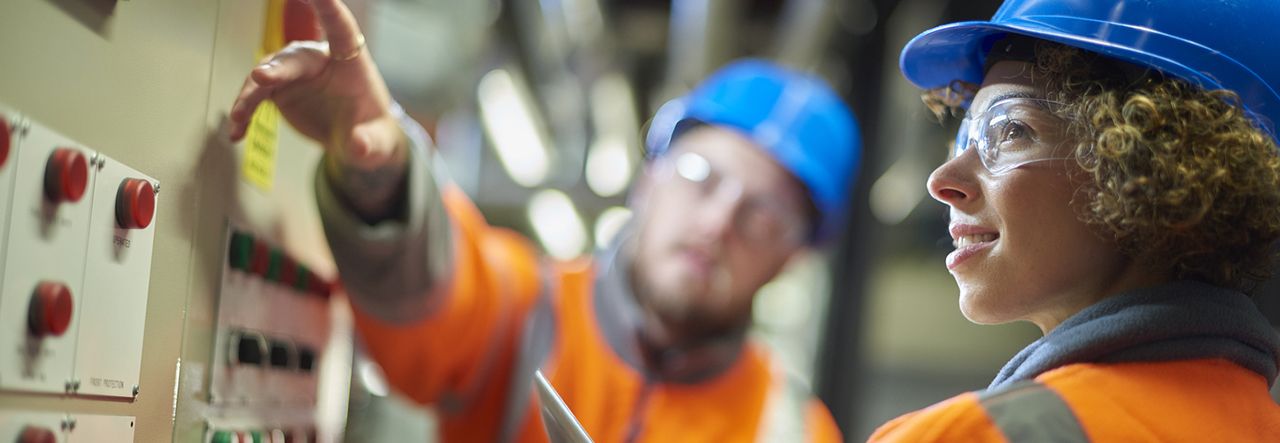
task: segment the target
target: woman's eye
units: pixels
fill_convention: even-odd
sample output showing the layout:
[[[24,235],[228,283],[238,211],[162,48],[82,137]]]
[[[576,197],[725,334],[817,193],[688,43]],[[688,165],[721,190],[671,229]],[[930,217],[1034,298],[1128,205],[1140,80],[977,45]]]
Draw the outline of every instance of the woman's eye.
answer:
[[[1030,140],[1032,133],[1031,128],[1023,122],[1015,120],[1008,120],[999,129],[997,142],[1001,144]]]

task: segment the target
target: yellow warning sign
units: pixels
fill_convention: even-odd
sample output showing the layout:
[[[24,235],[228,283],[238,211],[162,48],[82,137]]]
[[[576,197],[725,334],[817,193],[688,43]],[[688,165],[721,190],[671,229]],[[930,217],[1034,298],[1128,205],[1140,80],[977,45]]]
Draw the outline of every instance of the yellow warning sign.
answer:
[[[280,112],[271,100],[265,100],[257,107],[246,130],[242,168],[242,179],[267,193],[272,189],[278,148],[278,139]],[[268,0],[262,42],[255,52],[255,58],[260,59],[283,48],[283,12],[285,0]]]
[[[278,131],[280,115],[278,108],[270,101],[263,101],[256,110],[248,126],[245,139],[242,172],[244,180],[256,186],[264,192],[272,190],[278,146]]]

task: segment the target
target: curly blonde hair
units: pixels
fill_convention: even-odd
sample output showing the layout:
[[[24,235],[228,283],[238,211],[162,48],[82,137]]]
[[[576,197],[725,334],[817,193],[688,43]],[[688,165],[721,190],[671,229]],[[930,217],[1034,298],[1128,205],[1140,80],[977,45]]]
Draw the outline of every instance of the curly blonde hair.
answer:
[[[1066,103],[1054,111],[1068,123],[1066,131],[1075,144],[1074,154],[1082,170],[1080,195],[1085,201],[1079,218],[1102,233],[1110,234],[1125,253],[1148,268],[1171,272],[1176,279],[1191,279],[1247,291],[1271,275],[1280,228],[1280,155],[1275,140],[1253,123],[1232,91],[1208,90],[1161,73],[1060,44],[1038,41],[1035,45],[1032,76],[1043,81],[1047,99]],[[958,98],[977,90],[972,84],[955,83],[925,94],[925,103],[938,115],[960,109]]]

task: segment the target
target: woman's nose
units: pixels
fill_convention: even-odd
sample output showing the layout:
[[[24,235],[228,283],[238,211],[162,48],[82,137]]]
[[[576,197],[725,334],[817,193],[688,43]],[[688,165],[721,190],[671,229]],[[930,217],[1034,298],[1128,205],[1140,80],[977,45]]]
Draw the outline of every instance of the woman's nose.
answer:
[[[978,196],[978,189],[974,168],[982,168],[976,156],[976,152],[970,149],[942,164],[931,173],[927,182],[928,191],[933,198],[952,207],[957,207],[976,200]]]

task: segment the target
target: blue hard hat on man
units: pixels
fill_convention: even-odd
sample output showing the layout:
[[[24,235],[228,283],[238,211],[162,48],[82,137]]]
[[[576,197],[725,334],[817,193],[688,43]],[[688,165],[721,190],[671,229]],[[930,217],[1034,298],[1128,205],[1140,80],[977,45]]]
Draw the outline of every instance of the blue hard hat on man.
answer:
[[[1280,117],[1280,58],[1271,46],[1280,38],[1280,7],[1272,0],[1205,1],[1201,0],[1011,0],[1005,2],[990,21],[960,22],[937,27],[915,37],[903,50],[900,61],[901,70],[909,81],[924,89],[941,88],[956,80],[981,84],[985,59],[993,43],[1007,34],[1018,34],[1072,46],[1157,70],[1208,89],[1227,89],[1235,92],[1257,125],[1274,138]]]
[[[852,113],[835,92],[822,80],[763,60],[749,59],[729,64],[709,77],[687,95],[668,102],[656,113],[647,136],[649,158],[662,156],[682,132],[699,123],[727,128],[743,134],[767,153],[802,183],[819,216],[810,239],[814,243],[829,239],[843,220],[851,183],[856,175],[861,146],[858,126]]]

